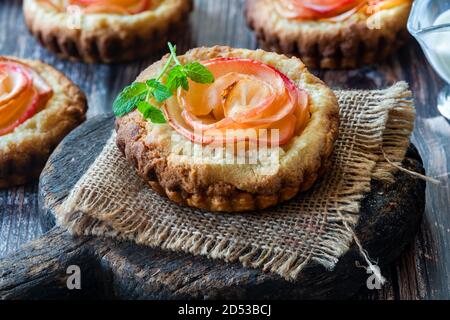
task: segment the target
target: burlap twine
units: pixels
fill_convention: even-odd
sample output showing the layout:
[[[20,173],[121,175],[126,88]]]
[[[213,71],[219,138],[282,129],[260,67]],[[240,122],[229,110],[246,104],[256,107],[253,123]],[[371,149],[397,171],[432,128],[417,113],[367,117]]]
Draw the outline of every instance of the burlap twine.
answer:
[[[308,192],[283,205],[260,212],[241,214],[217,214],[179,206],[153,192],[132,169],[115,145],[115,133],[110,139],[102,152],[76,185],[62,206],[57,218],[59,224],[64,226],[75,235],[90,235],[111,237],[167,250],[178,251],[232,262],[239,261],[245,266],[279,274],[286,279],[295,280],[307,264],[316,262],[331,270],[350,246],[355,236],[353,231],[359,219],[360,201],[369,190],[372,178],[392,182],[395,168],[385,160],[384,154],[393,163],[400,165],[407,149],[415,115],[411,94],[406,83],[401,82],[386,90],[368,91],[336,91],[340,105],[340,134],[336,144],[332,167],[320,181]]]

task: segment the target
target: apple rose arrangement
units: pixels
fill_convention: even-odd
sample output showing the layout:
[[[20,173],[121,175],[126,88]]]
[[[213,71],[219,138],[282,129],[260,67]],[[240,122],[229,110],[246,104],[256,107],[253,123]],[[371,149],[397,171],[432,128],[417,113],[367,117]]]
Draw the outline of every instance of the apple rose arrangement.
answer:
[[[31,68],[18,62],[8,61],[2,61],[0,64],[0,136],[10,133],[17,127],[40,111],[47,103],[54,93],[51,88],[42,77]]]
[[[280,14],[289,19],[321,20],[336,21],[336,22],[346,20],[356,13],[363,13],[369,16],[381,10],[390,9],[411,0],[309,0],[305,1],[301,0],[280,0],[275,2],[277,10]]]
[[[168,123],[178,133],[194,143],[203,144],[237,142],[254,139],[258,142],[275,143],[280,146],[288,143],[293,136],[299,134],[305,127],[310,115],[308,108],[308,97],[306,92],[300,89],[286,76],[271,66],[251,59],[221,57],[201,62],[191,62],[183,65],[176,56],[176,49],[169,43],[170,55],[158,76],[145,82],[136,82],[125,88],[118,96],[113,105],[113,111],[118,118],[137,108],[145,119],[157,124]],[[254,130],[255,135],[248,134],[246,130]],[[271,136],[271,132],[276,132],[276,137]]]
[[[96,13],[113,14],[125,15],[136,14],[140,13],[144,11],[152,9],[155,5],[155,0],[42,0],[40,1],[46,3],[55,9],[59,11],[63,10],[71,5],[75,5],[81,8],[83,13],[90,14]]]

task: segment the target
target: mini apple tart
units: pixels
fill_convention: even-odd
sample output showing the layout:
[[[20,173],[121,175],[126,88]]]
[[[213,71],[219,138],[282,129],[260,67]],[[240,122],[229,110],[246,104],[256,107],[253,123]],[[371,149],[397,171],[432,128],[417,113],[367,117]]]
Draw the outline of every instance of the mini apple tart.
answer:
[[[61,73],[50,66],[41,62],[0,56],[0,188],[4,188],[23,184],[38,177],[50,154],[55,147],[68,133],[85,119],[86,105],[86,99],[81,90]]]
[[[264,48],[290,55],[299,55],[308,67],[315,68],[352,68],[373,63],[387,57],[407,41],[409,36],[406,27],[408,17],[413,0],[246,0],[246,16],[249,26],[254,30],[259,41]]]
[[[29,29],[42,45],[63,58],[74,60],[79,60],[90,63],[95,62],[108,63],[126,61],[143,58],[157,52],[163,48],[169,39],[177,38],[181,31],[185,31],[189,15],[193,7],[193,0],[24,0],[23,9],[26,23]]]
[[[179,57],[175,53],[175,49],[171,46],[171,54],[143,71],[136,81],[119,94],[113,108],[116,116],[117,145],[142,178],[157,192],[180,204],[212,211],[236,212],[263,209],[293,198],[297,193],[309,189],[321,174],[327,169],[338,132],[339,110],[336,96],[324,83],[308,72],[303,63],[298,59],[258,50],[235,49],[227,47],[196,48]]]

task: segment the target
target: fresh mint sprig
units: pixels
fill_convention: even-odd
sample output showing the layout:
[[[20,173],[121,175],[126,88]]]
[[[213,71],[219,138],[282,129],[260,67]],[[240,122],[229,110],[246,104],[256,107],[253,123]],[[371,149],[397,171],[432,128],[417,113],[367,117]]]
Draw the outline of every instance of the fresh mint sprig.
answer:
[[[136,108],[137,103],[144,100],[148,93],[148,87],[143,83],[136,82],[126,87],[125,87],[115,100],[113,106],[113,111],[116,116],[120,117],[132,111]]]
[[[157,108],[153,106],[149,103],[145,101],[141,101],[137,103],[137,108],[141,113],[145,119],[151,119],[152,123],[161,124],[166,123],[166,121],[163,114],[160,109]]]
[[[166,84],[173,92],[181,86],[185,91],[189,90],[188,78],[195,82],[203,84],[209,84],[214,82],[214,76],[208,69],[198,62],[193,62],[185,64],[186,65],[181,64],[176,54],[176,48],[169,42],[169,47],[171,56],[175,62],[176,66],[172,68],[168,75],[167,83]]]
[[[164,85],[155,79],[151,79],[146,81],[146,84],[150,89],[151,94],[159,104],[163,102],[172,96],[172,92]]]
[[[214,76],[207,68],[198,62],[192,62],[183,65],[179,60],[176,54],[176,47],[168,43],[170,55],[163,68],[157,77],[146,81],[145,83],[141,82],[136,82],[124,88],[114,101],[113,106],[113,112],[117,117],[121,117],[137,108],[141,113],[145,119],[149,120],[154,123],[165,123],[166,119],[160,109],[149,102],[153,99],[157,104],[161,104],[166,100],[170,98],[178,88],[189,90],[189,79],[196,83],[209,84],[214,82]],[[165,85],[161,80],[166,77]]]

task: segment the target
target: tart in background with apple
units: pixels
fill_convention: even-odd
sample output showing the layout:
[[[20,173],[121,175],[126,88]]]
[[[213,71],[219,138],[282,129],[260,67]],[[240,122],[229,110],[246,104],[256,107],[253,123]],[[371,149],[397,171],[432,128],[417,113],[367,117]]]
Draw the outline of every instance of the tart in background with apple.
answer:
[[[123,90],[114,103],[114,111],[118,117],[116,122],[117,144],[130,164],[134,166],[141,177],[157,192],[180,204],[212,211],[235,212],[263,209],[293,198],[297,193],[309,189],[321,174],[327,169],[338,132],[339,110],[336,96],[323,82],[308,72],[303,63],[298,59],[267,52],[217,46],[210,48],[196,48],[177,58],[173,46],[170,55],[144,70],[133,84]],[[268,157],[251,162],[249,158],[254,150],[267,152]]]
[[[308,67],[315,68],[353,68],[373,63],[384,59],[405,43],[409,37],[406,27],[408,17],[413,0],[246,0],[246,16],[249,26],[254,30],[259,41],[264,48],[286,54],[299,56]]]
[[[39,61],[34,61],[0,56],[0,189],[23,184],[38,177],[50,154],[63,138],[73,129],[84,121],[87,106],[85,97],[79,88],[61,73],[52,67]]]
[[[30,31],[42,45],[63,58],[91,63],[99,62],[104,63],[128,61],[147,57],[163,48],[169,39],[176,38],[179,33],[185,30],[193,4],[192,0],[24,0],[23,9],[26,23]]]

